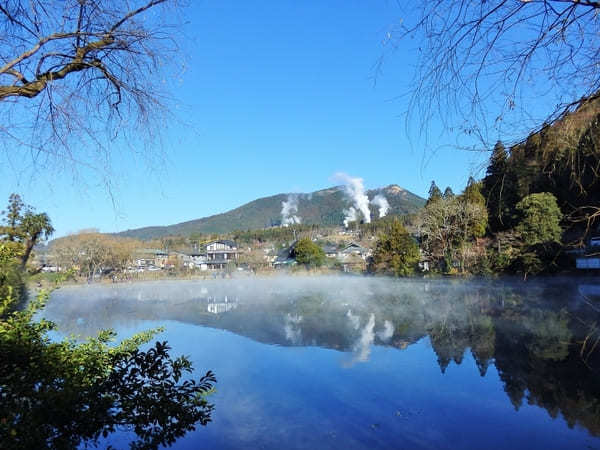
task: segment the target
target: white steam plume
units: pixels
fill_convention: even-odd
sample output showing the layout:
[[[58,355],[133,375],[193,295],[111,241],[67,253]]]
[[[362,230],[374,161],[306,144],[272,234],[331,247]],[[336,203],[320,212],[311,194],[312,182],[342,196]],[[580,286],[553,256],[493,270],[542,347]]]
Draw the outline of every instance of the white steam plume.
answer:
[[[354,330],[358,330],[360,325],[360,318],[358,315],[354,315],[350,309],[349,309],[346,314]]]
[[[371,345],[373,344],[375,336],[374,330],[375,324],[375,319],[374,314],[371,314],[367,323],[361,331],[360,337],[355,344],[353,348],[354,356],[351,363],[360,362],[364,362],[368,361],[371,351]]]
[[[301,218],[297,215],[298,207],[298,196],[295,194],[289,194],[287,200],[282,202],[282,208],[281,212],[282,220],[282,225],[287,226],[301,223]]]
[[[299,325],[302,322],[303,318],[301,315],[293,315],[288,312],[284,320],[284,328],[286,339],[295,345],[301,344],[302,339],[302,331]]]
[[[384,328],[383,330],[378,332],[377,335],[381,341],[386,342],[388,342],[393,335],[394,333],[394,326],[391,321],[385,320],[384,323]]]
[[[345,217],[343,222],[345,227],[347,228],[348,227],[350,222],[353,222],[358,220],[358,215],[356,210],[353,206],[348,209],[344,210]]]
[[[354,178],[344,173],[336,173],[333,178],[344,183],[344,191],[353,204],[349,209],[344,211],[346,216],[344,220],[344,224],[347,228],[349,222],[358,220],[359,212],[366,223],[370,223],[371,219],[369,207],[369,200],[365,192],[362,178]]]
[[[378,194],[371,201],[371,203],[379,208],[379,218],[386,216],[390,208],[390,205],[384,195]]]

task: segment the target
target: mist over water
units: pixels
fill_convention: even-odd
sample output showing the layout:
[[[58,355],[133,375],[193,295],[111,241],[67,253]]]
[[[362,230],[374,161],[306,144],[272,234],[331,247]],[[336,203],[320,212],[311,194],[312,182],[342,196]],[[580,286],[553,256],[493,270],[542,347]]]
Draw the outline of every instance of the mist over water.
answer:
[[[533,448],[554,448],[600,447],[600,356],[595,344],[600,342],[598,288],[593,281],[560,279],[529,281],[393,280],[384,278],[283,276],[200,281],[171,281],[130,284],[67,287],[54,292],[43,315],[57,323],[61,334],[92,335],[105,328],[114,328],[122,339],[138,331],[164,324],[166,332],[156,338],[168,340],[175,354],[190,354],[198,373],[211,369],[218,377],[214,423],[177,441],[175,448],[256,448]],[[116,447],[126,446],[121,435],[108,438]]]

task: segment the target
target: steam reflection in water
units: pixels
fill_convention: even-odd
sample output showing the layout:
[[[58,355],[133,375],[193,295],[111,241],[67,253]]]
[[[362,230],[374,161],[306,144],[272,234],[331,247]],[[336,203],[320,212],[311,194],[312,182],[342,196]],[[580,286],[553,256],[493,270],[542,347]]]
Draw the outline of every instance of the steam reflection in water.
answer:
[[[346,277],[285,277],[264,279],[159,282],[122,285],[64,288],[54,293],[44,315],[58,323],[62,334],[90,335],[103,328],[115,328],[122,338],[153,326],[166,325],[165,337],[177,352],[190,355],[198,371],[214,369],[219,381],[212,401],[217,405],[213,423],[176,442],[176,448],[268,448],[600,448],[600,335],[597,299],[581,293],[594,293],[593,284],[564,279],[512,282],[396,280]],[[126,445],[118,435],[110,440],[118,449]]]

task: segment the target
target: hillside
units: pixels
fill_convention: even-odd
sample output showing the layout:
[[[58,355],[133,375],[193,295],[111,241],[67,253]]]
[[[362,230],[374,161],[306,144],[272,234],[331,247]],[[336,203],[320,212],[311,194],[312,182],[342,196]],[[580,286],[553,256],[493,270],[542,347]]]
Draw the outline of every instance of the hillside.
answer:
[[[503,230],[514,226],[514,209],[516,204],[526,196],[533,193],[548,192],[554,195],[564,215],[569,218],[563,222],[565,226],[581,223],[595,229],[600,221],[591,215],[600,213],[600,101],[599,97],[586,102],[576,110],[555,123],[544,127],[538,132],[532,134],[523,142],[510,148],[505,156],[498,152],[495,162],[491,163],[484,181],[484,194],[488,200],[488,208],[493,205],[491,213],[492,226],[496,222],[494,231]]]
[[[119,233],[120,236],[132,237],[140,239],[151,239],[171,235],[180,235],[185,236],[195,233],[225,233],[237,230],[258,229],[280,224],[282,219],[281,213],[282,203],[288,199],[290,194],[277,194],[273,196],[258,199],[227,212],[207,217],[167,226],[155,226],[129,230]],[[332,225],[341,225],[344,218],[344,210],[351,205],[341,187],[334,187],[307,194],[291,194],[297,197],[298,203],[298,210],[295,214],[300,217],[305,224]],[[390,206],[389,214],[403,215],[413,213],[422,207],[425,203],[424,199],[396,185],[391,185],[387,187],[366,191],[370,200],[380,193],[387,198]],[[376,207],[371,206],[372,217],[377,217]]]

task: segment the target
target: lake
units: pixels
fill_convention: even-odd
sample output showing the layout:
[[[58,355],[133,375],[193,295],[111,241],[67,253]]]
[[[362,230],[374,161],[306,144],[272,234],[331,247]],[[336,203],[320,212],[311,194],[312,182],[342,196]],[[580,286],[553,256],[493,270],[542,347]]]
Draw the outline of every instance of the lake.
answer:
[[[178,440],[173,448],[342,449],[442,449],[549,449],[600,448],[600,279],[543,279],[527,281],[396,280],[347,276],[250,278],[200,281],[174,281],[65,287],[54,292],[43,315],[58,324],[61,335],[93,336],[99,329],[113,328],[122,339],[139,331],[164,325],[167,330],[156,338],[169,340],[173,355],[189,355],[198,374],[213,370],[218,380],[216,392],[209,397],[215,408],[212,422]],[[127,448],[127,433],[111,435],[107,442],[118,448]]]

